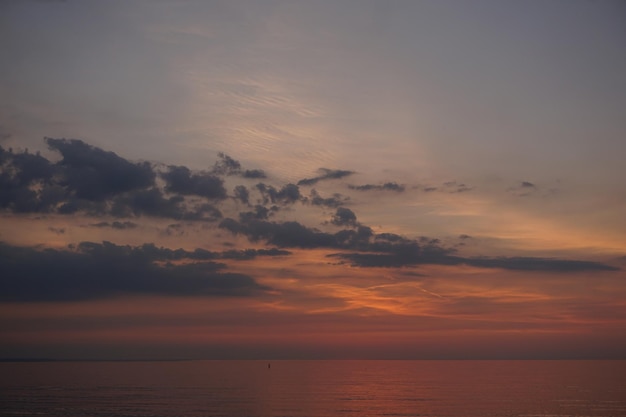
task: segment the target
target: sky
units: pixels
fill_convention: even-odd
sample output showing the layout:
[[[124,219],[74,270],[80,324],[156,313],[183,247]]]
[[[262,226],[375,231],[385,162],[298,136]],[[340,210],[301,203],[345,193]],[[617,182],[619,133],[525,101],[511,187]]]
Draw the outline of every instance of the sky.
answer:
[[[341,359],[626,358],[626,77],[626,5],[621,1],[314,1],[4,1],[0,2],[0,202],[0,357],[75,359]]]

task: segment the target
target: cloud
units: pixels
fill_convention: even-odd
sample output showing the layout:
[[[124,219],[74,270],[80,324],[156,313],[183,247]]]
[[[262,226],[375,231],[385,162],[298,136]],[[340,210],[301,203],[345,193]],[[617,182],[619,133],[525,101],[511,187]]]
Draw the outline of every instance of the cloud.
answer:
[[[250,276],[238,273],[224,272],[226,265],[210,261],[215,257],[212,252],[197,250],[192,252],[159,248],[151,244],[138,247],[120,246],[106,242],[100,244],[84,242],[73,250],[38,249],[21,247],[0,243],[0,268],[3,272],[0,278],[0,300],[7,302],[69,301],[116,297],[122,295],[205,296],[250,296],[263,293],[268,288],[259,284]],[[181,263],[170,262],[182,259],[194,260]]]
[[[241,164],[236,160],[222,152],[218,153],[219,160],[215,164],[213,169],[213,173],[220,175],[231,175],[235,174],[240,173],[241,169]]]
[[[254,170],[247,170],[243,171],[242,175],[244,178],[255,179],[260,179],[265,178],[267,177],[264,171],[262,170],[256,169],[252,169]]]
[[[20,153],[15,153],[11,150],[6,150],[0,146],[0,207],[19,213],[34,212],[49,212],[65,197],[66,191],[60,187],[52,185],[51,180],[57,175],[58,169],[45,158],[37,154],[32,154],[27,151]]]
[[[303,185],[307,186],[316,184],[318,182],[323,180],[334,179],[338,179],[354,174],[354,171],[342,170],[333,170],[325,168],[320,168],[318,171],[322,174],[316,177],[303,179],[298,181],[297,185]]]
[[[345,197],[338,193],[334,193],[332,197],[325,198],[321,197],[319,193],[314,189],[312,189],[309,197],[304,199],[305,202],[310,202],[312,205],[329,207],[336,208],[349,201],[349,197]]]
[[[290,204],[300,200],[301,196],[298,186],[290,183],[284,186],[279,190],[272,186],[262,183],[258,183],[256,186],[257,190],[261,193],[263,204],[276,203]]]
[[[238,222],[230,217],[220,222],[219,227],[227,230],[234,234],[242,234],[246,236],[254,242],[263,240],[270,244],[282,247],[295,247],[306,248],[329,247],[337,247],[336,239],[334,235],[307,228],[299,223],[294,221],[280,223],[256,220],[244,222]]]
[[[517,184],[507,189],[506,191],[511,194],[520,197],[526,197],[535,194],[535,195],[539,192],[539,188],[536,184],[526,181],[522,181]]]
[[[443,183],[442,187],[439,188],[442,189],[450,193],[460,193],[470,191],[474,188],[467,185],[463,183],[459,183],[456,181],[449,181],[444,183]]]
[[[422,264],[457,265],[463,264],[476,267],[512,270],[558,272],[609,271],[615,271],[620,269],[610,265],[589,261],[528,257],[466,258],[456,255],[456,248],[443,246],[439,240],[422,237],[418,239],[409,239],[399,235],[390,233],[374,234],[369,227],[359,225],[356,230],[345,229],[333,234],[306,227],[298,222],[290,221],[282,223],[248,219],[240,222],[227,217],[218,226],[233,233],[244,235],[254,242],[263,241],[279,247],[318,248],[331,248],[348,250],[352,252],[335,253],[328,256],[349,261],[353,266],[364,267],[397,267],[414,266]],[[346,218],[351,217],[346,212]]]
[[[425,264],[459,265],[514,270],[563,272],[616,270],[612,266],[596,262],[559,259],[514,257],[494,258],[464,258],[456,255],[456,249],[443,246],[439,241],[427,238],[411,239],[388,233],[374,234],[371,228],[358,223],[355,212],[341,205],[349,199],[338,194],[324,199],[314,188],[308,197],[303,197],[298,185],[289,183],[281,187],[258,182],[254,188],[260,195],[259,204],[251,205],[251,190],[243,185],[235,185],[232,197],[251,207],[234,218],[225,218],[217,205],[228,197],[221,175],[245,176],[240,163],[227,155],[221,154],[212,171],[192,172],[188,167],[169,165],[159,174],[163,181],[156,181],[157,171],[149,163],[133,163],[117,155],[76,140],[45,138],[48,146],[61,154],[62,159],[54,163],[37,154],[0,149],[0,208],[15,212],[55,212],[61,214],[83,213],[94,216],[106,215],[121,218],[148,216],[190,221],[221,221],[218,227],[247,237],[254,242],[262,241],[280,248],[326,248],[344,251],[331,256],[361,267],[379,266],[398,267]],[[334,234],[307,227],[297,221],[277,222],[268,220],[283,206],[299,202],[336,209],[329,223],[344,228]],[[349,185],[350,190],[403,192],[406,186],[393,182],[380,184]],[[353,171],[321,169],[318,177],[301,180],[299,184],[310,185],[323,180],[341,178],[351,175]],[[449,181],[436,188],[442,192],[458,193],[470,190],[465,184]],[[136,227],[134,222],[118,220],[113,222],[92,223],[93,227],[109,227],[120,230]],[[246,259],[259,254],[248,252],[230,252],[231,259]],[[523,181],[516,187],[520,190],[534,190],[537,186],[527,181]],[[470,236],[460,235],[458,240],[465,241]],[[223,255],[214,254],[212,259],[218,259]]]
[[[132,163],[111,152],[105,151],[87,144],[80,140],[76,140],[45,138],[46,142],[51,149],[60,152],[63,158],[58,164],[58,173],[61,177],[60,184],[78,198],[93,201],[101,201],[109,197],[130,191],[145,188],[153,185],[156,175],[149,163]]]
[[[257,169],[249,170],[242,170],[240,162],[225,154],[220,152],[217,157],[221,158],[216,162],[212,171],[214,174],[221,175],[238,175],[245,178],[254,179],[266,178],[266,173],[262,170]]]
[[[261,205],[254,206],[254,211],[250,211],[244,212],[239,213],[239,217],[241,221],[246,222],[254,220],[266,220],[272,213],[272,212],[278,210],[275,208],[271,208],[269,209]]]
[[[242,203],[246,204],[249,204],[249,193],[248,189],[244,186],[243,185],[239,185],[234,188],[234,198],[239,199]]]
[[[279,247],[318,248],[335,248],[364,251],[375,251],[382,252],[397,251],[402,252],[403,248],[413,245],[417,245],[417,242],[403,238],[397,235],[388,234],[374,235],[371,228],[361,225],[356,226],[355,229],[346,229],[333,233],[323,232],[313,228],[309,228],[295,221],[281,222],[275,222],[246,218],[239,222],[231,218],[227,218],[220,222],[219,227],[227,230],[234,234],[239,234],[247,236],[253,242],[263,241]],[[388,238],[389,235],[398,239]]]
[[[355,214],[352,210],[343,207],[339,207],[336,211],[331,220],[331,223],[338,226],[350,226],[352,227],[357,225],[357,218]]]
[[[223,180],[217,176],[211,173],[203,173],[193,174],[187,167],[181,166],[169,166],[167,172],[161,174],[161,176],[166,182],[166,191],[183,195],[195,195],[211,199],[221,199],[225,198],[227,194],[223,184]]]
[[[269,249],[256,249],[234,250],[224,251],[221,256],[222,260],[223,259],[248,260],[253,259],[259,256],[268,256],[272,257],[277,256],[286,256],[291,255],[291,252],[275,248]]]
[[[147,216],[162,217],[183,220],[195,220],[214,221],[222,217],[221,211],[209,204],[199,204],[190,209],[184,204],[184,197],[176,195],[171,197],[166,197],[162,191],[155,187],[150,189],[136,191],[132,193],[127,193],[116,198],[113,202],[110,212],[111,215],[118,217],[132,217]]]
[[[127,221],[122,222],[116,221],[110,223],[108,222],[102,222],[91,224],[88,226],[102,228],[106,228],[110,227],[111,228],[120,230],[129,229],[133,229],[138,227],[138,224],[133,222]]]
[[[456,181],[447,181],[437,185],[429,185],[419,184],[412,187],[414,189],[420,190],[429,193],[437,192],[454,194],[455,193],[462,193],[470,191],[475,188],[464,183],[460,183]]]
[[[405,250],[398,252],[395,247],[391,254],[341,253],[333,254],[328,256],[349,260],[353,266],[366,267],[397,267],[414,266],[422,264],[457,265],[466,265],[484,268],[494,268],[518,271],[534,271],[570,273],[592,271],[616,271],[620,268],[598,262],[531,257],[465,258],[451,255],[452,251],[441,247],[435,246],[431,247],[415,247],[415,251]]]
[[[597,262],[577,260],[571,260],[547,258],[529,257],[499,257],[497,258],[468,258],[463,260],[463,263],[473,266],[493,268],[499,268],[511,270],[530,271],[567,272],[600,271],[616,271],[620,268]]]
[[[394,182],[389,182],[379,185],[368,184],[362,185],[349,185],[348,188],[359,191],[392,191],[401,192],[405,191],[405,186],[398,184]]]
[[[262,170],[242,171],[240,163],[227,155],[221,154],[212,171],[194,172],[184,166],[169,165],[159,172],[150,163],[133,163],[115,154],[87,144],[81,140],[44,138],[49,148],[62,154],[62,159],[55,163],[38,154],[0,149],[0,209],[18,213],[56,213],[66,215],[80,213],[92,216],[135,217],[146,216],[185,220],[213,221],[222,218],[222,213],[216,205],[228,196],[221,175],[236,175],[252,178],[266,177]],[[290,204],[302,199],[297,184],[288,184],[279,189],[261,183],[256,187],[261,193],[264,203]],[[250,203],[250,191],[245,185],[235,185],[232,197],[246,204]],[[157,174],[164,181],[156,181]],[[202,202],[198,197],[208,200]]]

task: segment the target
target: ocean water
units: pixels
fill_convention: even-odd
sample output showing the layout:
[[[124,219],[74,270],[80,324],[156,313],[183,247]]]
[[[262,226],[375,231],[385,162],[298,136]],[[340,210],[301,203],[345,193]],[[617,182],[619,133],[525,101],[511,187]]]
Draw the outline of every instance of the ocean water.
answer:
[[[2,416],[24,416],[181,417],[186,416],[237,417],[424,416],[484,417],[489,416],[626,416],[626,361],[272,361],[269,369],[267,361],[182,361],[178,362],[68,362],[0,363],[0,411]]]

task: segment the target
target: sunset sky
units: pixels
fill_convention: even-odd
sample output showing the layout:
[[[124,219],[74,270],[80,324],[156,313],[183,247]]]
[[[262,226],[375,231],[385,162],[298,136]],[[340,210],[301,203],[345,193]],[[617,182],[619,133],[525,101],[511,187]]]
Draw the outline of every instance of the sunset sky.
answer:
[[[260,358],[626,358],[626,4],[622,1],[253,1],[4,1],[0,1],[0,324],[0,357],[85,359]]]

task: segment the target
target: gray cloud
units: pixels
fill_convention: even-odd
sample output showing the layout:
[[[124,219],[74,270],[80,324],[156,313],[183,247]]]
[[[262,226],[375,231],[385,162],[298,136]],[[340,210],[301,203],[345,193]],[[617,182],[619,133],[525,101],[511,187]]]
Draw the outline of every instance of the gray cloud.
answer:
[[[212,173],[219,175],[237,175],[245,178],[254,179],[266,178],[266,173],[262,170],[257,169],[249,170],[242,170],[240,162],[225,154],[220,152],[218,155],[219,159],[215,164]]]
[[[408,251],[400,253],[396,250],[389,254],[345,253],[333,254],[329,256],[351,261],[352,266],[369,267],[396,267],[413,266],[423,264],[459,265],[463,264],[476,267],[523,271],[537,271],[570,273],[590,271],[616,271],[620,268],[598,262],[544,258],[530,257],[465,258],[451,255],[452,251],[436,246],[427,246],[413,252]]]
[[[277,208],[271,208],[269,209],[264,206],[260,205],[254,206],[254,211],[243,212],[239,213],[240,220],[244,222],[256,220],[266,220],[273,212],[277,210]]]
[[[334,170],[325,168],[319,168],[320,175],[312,178],[308,178],[298,181],[297,185],[304,185],[306,186],[313,185],[322,180],[337,179],[343,178],[350,175],[354,174],[354,171],[342,170]]]
[[[149,163],[132,163],[111,152],[105,151],[87,144],[79,140],[74,140],[46,138],[46,142],[51,149],[61,152],[62,159],[57,165],[57,173],[60,177],[59,184],[64,187],[77,198],[94,201],[101,201],[109,197],[122,193],[153,186],[155,178],[155,173]]]
[[[576,260],[571,260],[547,258],[529,257],[499,257],[497,258],[468,258],[463,260],[463,263],[473,266],[482,267],[507,269],[509,270],[532,271],[564,272],[601,271],[616,271],[620,269],[609,265],[597,262]]]
[[[317,248],[331,248],[348,250],[352,252],[336,253],[328,256],[348,261],[354,266],[363,267],[400,267],[424,264],[455,265],[463,264],[478,267],[514,270],[557,272],[614,271],[620,269],[600,262],[530,257],[466,258],[455,255],[456,249],[442,246],[439,240],[424,237],[417,239],[408,239],[402,236],[390,233],[374,234],[369,227],[359,225],[355,230],[345,229],[333,234],[306,227],[300,223],[291,221],[282,223],[248,219],[240,222],[227,218],[220,223],[219,227],[228,230],[232,233],[245,235],[253,242],[262,241],[280,247]]]
[[[242,175],[244,178],[255,179],[260,179],[265,178],[267,177],[264,171],[262,170],[256,169],[252,169],[254,170],[247,170],[243,171]]]
[[[138,227],[138,224],[133,222],[127,221],[122,222],[116,221],[114,221],[110,223],[108,222],[101,222],[88,225],[92,227],[105,228],[111,228],[120,230],[129,229],[133,229]]]
[[[221,212],[212,204],[186,200],[184,196],[199,196],[218,201],[226,197],[222,179],[210,173],[193,173],[186,167],[170,166],[166,172],[161,174],[165,181],[167,194],[155,183],[156,173],[151,164],[129,162],[112,152],[108,152],[77,140],[45,138],[48,146],[62,155],[62,159],[54,163],[38,154],[8,150],[0,147],[0,209],[20,213],[56,213],[68,215],[80,212],[91,216],[112,215],[118,217],[154,216],[167,218],[211,221],[222,217]]]
[[[394,182],[389,182],[379,185],[368,184],[362,185],[349,185],[348,188],[359,191],[390,191],[401,192],[405,191],[405,186],[398,184]]]
[[[460,193],[470,191],[474,188],[467,185],[463,183],[459,183],[456,181],[449,181],[444,183],[443,184],[441,188],[440,186],[440,189],[450,193]]]
[[[536,195],[539,191],[539,187],[535,184],[528,181],[522,181],[517,184],[507,189],[506,191],[511,194],[520,197],[527,197],[532,195]]]
[[[192,252],[159,248],[151,244],[139,247],[121,246],[106,242],[100,244],[84,242],[73,250],[42,250],[0,244],[0,268],[3,272],[0,281],[0,301],[68,301],[116,297],[120,295],[211,296],[250,296],[261,293],[269,288],[259,284],[251,277],[243,274],[224,272],[226,265],[209,260],[216,258],[214,253],[198,249]],[[170,261],[190,258],[195,262],[175,263]]]
[[[31,154],[27,152],[15,153],[11,150],[6,150],[0,146],[0,207],[11,211],[23,213],[30,212],[48,212],[53,210],[57,204],[65,198],[68,192],[59,186],[54,186],[51,179],[58,175],[59,168],[38,154]]]
[[[321,197],[317,190],[312,189],[309,197],[304,199],[305,202],[310,202],[312,205],[329,207],[336,208],[349,201],[349,197],[345,197],[338,193],[334,193],[331,197],[325,198]]]
[[[166,191],[186,195],[195,195],[211,199],[222,199],[226,197],[226,190],[224,187],[222,179],[212,173],[203,173],[193,174],[187,167],[181,166],[169,166],[167,172],[161,174],[161,176],[166,182]]]
[[[336,211],[331,220],[331,223],[338,226],[350,226],[352,227],[357,225],[357,218],[355,214],[352,210],[343,207],[339,207]]]
[[[272,186],[262,183],[258,183],[256,186],[257,190],[261,193],[263,204],[276,203],[291,204],[301,199],[301,195],[298,186],[290,183],[284,186],[279,190]]]
[[[161,190],[155,187],[147,190],[140,190],[122,195],[114,199],[111,207],[110,214],[117,217],[130,217],[149,216],[170,218],[180,220],[191,220],[214,221],[222,217],[221,212],[215,207],[208,203],[202,204],[198,204],[190,208],[184,202],[184,198],[178,194],[171,197],[166,197]]]
[[[232,175],[237,174],[241,172],[241,164],[236,160],[222,152],[218,153],[219,160],[215,164],[213,169],[213,173],[220,175]]]
[[[248,189],[244,186],[243,185],[239,185],[234,188],[234,196],[235,198],[240,200],[241,202],[245,204],[249,204],[249,193]]]

